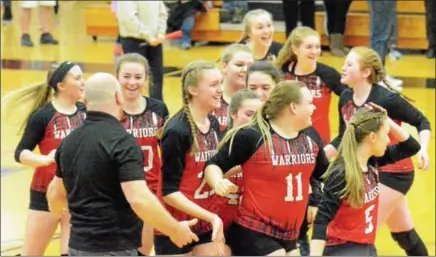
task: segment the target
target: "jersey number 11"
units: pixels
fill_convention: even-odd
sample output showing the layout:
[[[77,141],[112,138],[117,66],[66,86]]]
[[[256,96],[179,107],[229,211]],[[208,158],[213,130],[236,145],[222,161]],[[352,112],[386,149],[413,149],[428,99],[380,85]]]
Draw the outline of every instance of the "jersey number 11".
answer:
[[[303,200],[302,189],[302,173],[300,172],[294,177],[292,173],[290,174],[286,177],[287,189],[287,194],[284,201],[288,202],[299,201]],[[297,188],[297,196],[294,196],[294,184]]]

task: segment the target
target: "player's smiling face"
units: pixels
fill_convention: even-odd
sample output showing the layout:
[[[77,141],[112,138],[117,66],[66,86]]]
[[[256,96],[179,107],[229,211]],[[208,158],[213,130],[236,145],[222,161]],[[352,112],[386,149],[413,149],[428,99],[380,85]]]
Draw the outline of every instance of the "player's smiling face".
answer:
[[[292,50],[297,56],[299,62],[310,63],[316,63],[321,53],[321,48],[320,39],[318,36],[314,35],[307,35],[303,40],[300,46],[292,46]]]
[[[84,95],[85,81],[83,77],[83,73],[81,69],[78,65],[76,65],[71,68],[67,74],[64,79],[58,86],[57,90],[68,97],[75,101],[77,101],[81,99],[83,99]]]
[[[249,34],[251,41],[255,44],[262,45],[266,47],[269,47],[272,43],[274,31],[274,27],[273,22],[268,14],[262,14],[252,18],[250,30],[251,31]]]
[[[371,70],[367,69],[362,69],[362,68],[359,61],[360,60],[360,56],[356,53],[352,51],[348,54],[348,55],[342,68],[341,81],[341,83],[348,85],[351,87],[357,84],[359,84],[363,81],[366,81],[370,75]]]
[[[126,62],[121,65],[118,77],[118,79],[121,85],[123,95],[126,101],[131,101],[136,99],[142,96],[142,88],[146,86],[147,80],[147,76],[145,72],[145,68],[142,64],[134,62]]]
[[[254,61],[253,55],[251,53],[243,51],[237,51],[233,56],[231,60],[227,63],[223,63],[223,73],[226,79],[229,83],[233,84],[236,90],[240,90],[245,88],[246,84],[245,85],[246,77],[246,73],[249,65],[253,63]]]
[[[221,103],[222,90],[221,86],[222,78],[223,77],[221,71],[217,69],[208,69],[202,71],[201,78],[198,82],[196,86],[189,87],[189,91],[192,98],[196,98],[196,101],[206,110],[212,111],[220,107]]]
[[[257,71],[249,74],[247,82],[247,87],[249,90],[256,91],[262,98],[262,102],[265,102],[271,93],[275,86],[276,85],[271,76],[263,72]]]

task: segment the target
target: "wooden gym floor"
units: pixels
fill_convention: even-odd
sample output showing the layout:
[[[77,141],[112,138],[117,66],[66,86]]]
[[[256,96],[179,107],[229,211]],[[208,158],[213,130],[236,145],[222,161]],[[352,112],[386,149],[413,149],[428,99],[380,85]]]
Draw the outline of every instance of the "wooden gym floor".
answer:
[[[85,36],[83,20],[83,8],[86,3],[65,1],[62,5],[60,10],[62,17],[57,20],[59,24],[54,27],[53,33],[60,42],[60,46],[40,46],[37,12],[33,13],[31,29],[31,35],[35,45],[32,49],[20,47],[19,10],[15,2],[13,9],[14,20],[12,24],[2,25],[1,30],[1,93],[4,94],[14,89],[44,80],[49,61],[58,60],[69,60],[81,63],[87,77],[94,72],[113,72],[114,68],[113,43],[114,39],[99,39],[98,43],[93,43],[90,37]],[[409,204],[417,229],[429,249],[430,255],[435,255],[435,137],[434,129],[435,117],[435,62],[420,55],[408,55],[399,61],[393,62],[388,60],[387,69],[390,74],[404,79],[405,83],[404,93],[415,100],[415,106],[425,113],[431,122],[433,130],[429,152],[432,164],[427,172],[417,171],[415,182],[408,196]],[[19,139],[17,132],[17,124],[2,121],[1,126],[1,255],[14,255],[20,252],[24,230],[32,170],[14,162],[13,153]],[[164,65],[181,68],[189,62],[198,58],[204,58],[210,60],[216,60],[224,46],[205,46],[192,49],[188,51],[182,51],[174,47],[166,46],[164,56]],[[181,103],[179,78],[167,76],[164,82],[164,97],[172,114],[180,107]],[[377,245],[380,255],[404,255],[403,251],[394,243],[387,229],[384,226],[378,234]],[[321,57],[321,61],[340,69],[344,58],[333,57],[327,52]],[[332,133],[337,133],[337,97],[334,97],[331,107]],[[59,240],[55,235],[45,255],[60,255]],[[416,130],[405,125],[413,135],[417,136]]]

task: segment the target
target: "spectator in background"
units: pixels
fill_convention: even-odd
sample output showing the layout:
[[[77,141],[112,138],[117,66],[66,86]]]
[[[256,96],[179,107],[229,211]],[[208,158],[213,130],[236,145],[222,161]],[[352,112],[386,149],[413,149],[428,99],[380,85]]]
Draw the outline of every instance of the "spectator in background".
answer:
[[[4,24],[10,23],[11,22],[13,18],[11,8],[11,0],[4,0],[2,1],[4,10],[2,20]]]
[[[119,56],[123,54],[123,52],[121,42],[121,37],[119,33],[118,34],[115,44],[114,49],[114,55]],[[117,1],[111,1],[111,12],[116,16],[117,5]]]
[[[178,30],[182,30],[183,34],[178,43],[180,48],[184,50],[190,49],[192,46],[191,38],[191,34],[195,24],[195,14],[198,12],[205,13],[208,9],[208,5],[212,3],[210,1],[194,0],[166,0],[165,2],[169,9],[169,16],[167,24],[168,28],[167,32],[170,33]]]
[[[248,5],[248,1],[246,0],[223,0],[223,3],[220,16],[222,17],[220,22],[226,23],[230,21],[233,23],[237,24],[242,22],[244,16],[248,11],[249,10]]]
[[[286,39],[293,29],[297,27],[299,19],[303,26],[307,26],[311,28],[315,29],[315,0],[305,0],[301,1],[293,0],[282,0],[283,5],[282,5],[285,22],[286,32]]]
[[[428,58],[435,58],[436,44],[436,18],[435,20],[436,12],[436,4],[435,0],[425,0],[426,14],[426,25],[427,37],[429,45],[428,49],[427,54],[426,54]]]
[[[376,51],[382,60],[383,67],[385,67],[385,63],[386,57],[388,53],[388,47],[389,41],[392,36],[394,32],[394,27],[396,22],[397,16],[397,1],[387,0],[367,0],[368,2],[370,13],[370,47]],[[403,81],[392,77],[387,74],[386,79],[388,82],[395,90],[400,91],[402,90]],[[385,83],[379,82],[383,85]]]
[[[138,53],[145,57],[149,63],[153,80],[153,83],[150,89],[150,97],[163,101],[163,49],[162,43],[164,42],[167,28],[167,21],[168,15],[167,8],[163,1],[119,1],[117,4],[117,15],[119,32],[122,39],[122,47],[124,53]]]
[[[348,11],[352,1],[350,0],[324,0],[324,3],[327,21],[327,29],[326,33],[328,36],[331,53],[335,56],[344,56],[348,53],[350,49],[344,46],[344,35],[346,27],[346,19]]]
[[[54,38],[50,32],[52,13],[52,8],[56,5],[56,1],[54,0],[52,1],[21,1],[21,6],[20,23],[22,32],[21,41],[21,45],[27,47],[33,47],[34,45],[29,34],[29,30],[30,26],[32,10],[39,6],[40,15],[39,16],[42,33],[40,37],[40,44],[48,44],[57,45],[59,42]]]

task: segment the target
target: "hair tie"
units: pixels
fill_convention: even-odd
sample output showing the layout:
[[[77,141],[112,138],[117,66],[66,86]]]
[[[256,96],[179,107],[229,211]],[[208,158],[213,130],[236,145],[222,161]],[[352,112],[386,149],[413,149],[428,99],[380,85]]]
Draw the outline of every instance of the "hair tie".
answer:
[[[56,92],[57,88],[57,84],[63,81],[68,72],[70,71],[72,67],[76,66],[78,64],[69,61],[65,61],[55,70],[50,80],[49,81],[49,86],[53,88]]]

